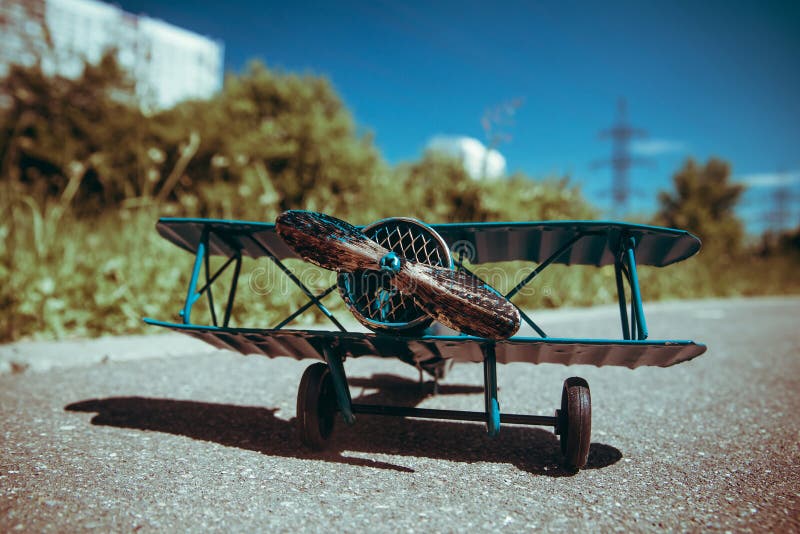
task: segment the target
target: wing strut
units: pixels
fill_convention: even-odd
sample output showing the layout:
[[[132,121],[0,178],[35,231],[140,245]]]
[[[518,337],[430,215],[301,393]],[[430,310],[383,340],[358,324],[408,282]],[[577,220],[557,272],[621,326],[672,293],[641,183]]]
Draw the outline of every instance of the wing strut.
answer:
[[[571,238],[547,258],[540,263],[530,274],[505,295],[506,299],[510,300],[533,280],[537,276],[552,263],[560,258],[565,253],[570,250],[583,237],[591,234],[588,232],[581,232]],[[547,338],[547,335],[524,311],[517,307],[520,317],[524,321],[543,338]],[[464,254],[462,250],[458,260],[454,261],[455,265],[460,269],[477,278],[483,282],[480,278],[465,267],[463,261]]]
[[[234,263],[234,272],[223,316],[222,327],[228,328],[237,290],[238,281],[242,265],[242,251],[244,247],[235,237],[219,232],[215,232],[213,227],[205,226],[196,245],[194,261],[189,285],[183,306],[179,312],[183,324],[192,325],[191,317],[192,307],[206,292],[213,327],[219,327],[212,289],[214,282],[227,270],[230,265]],[[308,299],[306,303],[281,321],[274,329],[281,329],[311,307],[316,306],[329,318],[340,331],[346,331],[346,329],[321,301],[338,287],[335,283],[317,296],[304,284],[297,277],[274,253],[250,235],[244,235],[266,256],[294,283],[298,286]],[[212,274],[210,263],[210,257],[212,253],[212,237],[217,240],[214,246],[219,248],[221,240],[232,252],[226,261]],[[198,289],[200,273],[205,266],[205,283]]]
[[[314,295],[306,285],[302,283],[292,271],[284,265],[280,259],[268,248],[251,236],[248,236],[251,241],[292,281],[297,287],[301,289],[308,299],[313,302],[334,325],[342,332],[346,332],[346,329],[336,318],[321,301],[322,296],[326,295],[330,292],[326,292],[321,296]]]
[[[642,302],[641,292],[637,272],[635,254],[636,243],[635,238],[628,236],[623,236],[615,261],[615,273],[623,338],[627,340],[631,339],[644,340],[648,339],[648,330]],[[631,292],[630,315],[630,325],[626,308],[626,298],[623,280],[623,273]]]
[[[210,312],[214,326],[219,327],[212,292],[212,285],[221,274],[235,261],[234,272],[228,297],[222,326],[228,328],[242,262],[241,250],[233,247],[236,251],[212,276],[210,266],[209,231],[207,227],[203,232],[197,247],[196,254],[189,286],[183,308],[178,312],[184,324],[191,325],[191,308],[203,294],[207,293]],[[197,285],[201,268],[204,264],[206,283],[198,290]]]

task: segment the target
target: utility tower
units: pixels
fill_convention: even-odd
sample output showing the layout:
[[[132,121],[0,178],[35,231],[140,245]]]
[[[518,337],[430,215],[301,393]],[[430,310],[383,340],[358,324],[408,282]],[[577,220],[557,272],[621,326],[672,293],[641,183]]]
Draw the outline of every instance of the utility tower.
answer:
[[[792,181],[791,175],[785,172],[780,172],[781,180],[771,193],[772,206],[763,214],[763,219],[770,224],[772,230],[776,232],[780,232],[792,226],[793,222],[792,219],[793,204],[799,197],[791,188]]]
[[[767,215],[775,230],[778,231],[784,230],[790,222],[790,211],[789,207],[791,192],[788,186],[782,185],[774,189],[772,196],[773,204],[772,212]]]
[[[642,129],[631,126],[627,119],[627,107],[625,98],[619,98],[617,109],[617,122],[610,128],[599,133],[599,139],[610,139],[612,144],[612,154],[610,159],[598,161],[593,164],[593,168],[609,166],[612,170],[612,181],[611,194],[613,202],[613,212],[620,214],[626,212],[628,199],[630,195],[629,170],[634,165],[650,163],[648,159],[632,157],[630,149],[631,139],[647,137],[647,133]]]

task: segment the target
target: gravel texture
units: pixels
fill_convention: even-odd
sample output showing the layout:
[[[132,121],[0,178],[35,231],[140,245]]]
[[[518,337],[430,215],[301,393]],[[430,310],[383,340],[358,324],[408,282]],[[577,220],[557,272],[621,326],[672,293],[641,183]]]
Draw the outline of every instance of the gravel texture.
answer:
[[[592,388],[593,434],[589,466],[576,474],[562,470],[559,446],[550,429],[504,426],[498,438],[489,439],[479,424],[361,416],[353,428],[338,424],[331,451],[314,455],[297,443],[294,427],[296,389],[306,362],[203,351],[192,357],[173,357],[142,341],[142,358],[81,365],[0,376],[0,531],[331,531],[437,531],[546,529],[552,531],[673,530],[800,531],[800,298],[675,303],[647,308],[651,337],[693,338],[709,345],[708,353],[693,361],[670,368],[627,369],[514,364],[498,367],[502,411],[551,415],[559,401],[562,381],[569,376],[584,376]],[[482,409],[481,366],[466,364],[453,368],[436,397],[417,383],[417,371],[396,361],[365,358],[346,362],[353,396],[362,400],[439,408]],[[541,323],[552,335],[617,336],[616,318],[611,308],[590,312],[549,313]]]
[[[201,341],[176,333],[147,335],[145,336],[122,336],[83,340],[45,341],[23,341],[0,346],[0,375],[34,372],[43,372],[59,369],[109,363],[179,356],[195,355],[214,352],[215,348]]]

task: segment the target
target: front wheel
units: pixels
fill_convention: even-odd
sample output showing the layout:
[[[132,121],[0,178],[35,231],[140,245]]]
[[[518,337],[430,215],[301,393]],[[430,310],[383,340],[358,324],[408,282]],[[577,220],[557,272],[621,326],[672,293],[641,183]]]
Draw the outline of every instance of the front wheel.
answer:
[[[308,367],[303,374],[298,391],[297,402],[297,425],[299,437],[303,444],[316,451],[324,450],[333,431],[337,406],[335,393],[328,365],[321,362],[317,362]]]
[[[565,459],[566,466],[571,469],[579,469],[584,467],[587,463],[591,437],[591,398],[588,383],[583,378],[572,377],[565,380],[562,391],[561,409],[557,411],[557,418],[558,424],[556,433],[560,436],[561,449]]]

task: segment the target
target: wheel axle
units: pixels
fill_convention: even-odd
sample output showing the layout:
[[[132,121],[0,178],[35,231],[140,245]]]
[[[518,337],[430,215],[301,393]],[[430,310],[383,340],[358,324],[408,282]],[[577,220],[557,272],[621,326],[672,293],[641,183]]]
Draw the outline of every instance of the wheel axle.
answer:
[[[455,420],[461,421],[486,422],[486,414],[482,412],[438,409],[429,409],[409,407],[361,404],[353,404],[352,409],[354,414],[361,414],[430,419]],[[506,414],[500,413],[500,419],[502,423],[525,425],[557,427],[557,417],[549,416],[528,415],[518,414]]]
[[[314,450],[323,450],[332,432],[336,413],[342,414],[346,422],[353,422],[356,414],[477,422],[487,424],[490,436],[495,436],[500,427],[500,423],[552,427],[559,439],[566,466],[575,470],[585,467],[589,456],[591,425],[591,400],[588,383],[583,378],[571,377],[563,383],[561,405],[552,416],[499,413],[496,394],[496,379],[494,375],[493,358],[488,358],[490,365],[485,368],[486,380],[485,397],[487,410],[482,412],[352,403],[345,378],[341,359],[330,350],[326,355],[327,363],[319,362],[311,365],[303,375],[298,393],[297,406],[297,417],[299,436],[302,442]]]

